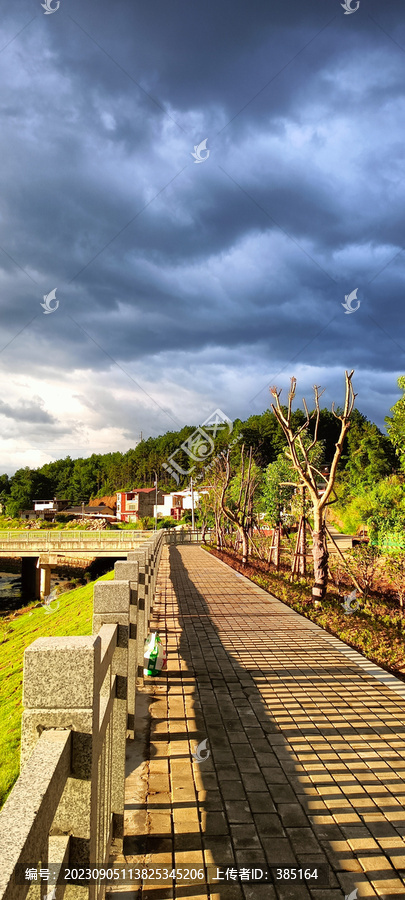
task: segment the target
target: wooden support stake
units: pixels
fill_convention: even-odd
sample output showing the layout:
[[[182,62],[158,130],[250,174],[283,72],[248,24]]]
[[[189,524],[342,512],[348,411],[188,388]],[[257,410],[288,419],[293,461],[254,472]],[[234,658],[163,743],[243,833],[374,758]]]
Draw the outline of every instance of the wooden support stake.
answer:
[[[344,567],[352,579],[353,583],[360,594],[363,594],[363,591],[347,564],[345,559],[341,551],[333,537],[327,526],[325,524],[325,529],[329,537],[332,541],[337,551],[343,562]]]

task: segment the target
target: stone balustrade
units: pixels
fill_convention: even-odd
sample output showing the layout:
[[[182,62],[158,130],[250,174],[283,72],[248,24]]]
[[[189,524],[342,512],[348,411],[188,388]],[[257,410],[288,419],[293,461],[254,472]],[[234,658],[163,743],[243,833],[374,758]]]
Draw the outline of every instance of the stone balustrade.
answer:
[[[0,815],[0,900],[43,900],[47,895],[59,900],[103,900],[107,886],[100,884],[77,885],[59,884],[53,894],[53,885],[22,883],[18,867],[48,867],[52,864],[84,866],[107,866],[112,838],[121,841],[123,834],[126,738],[134,736],[136,688],[143,680],[144,639],[147,634],[161,552],[166,536],[162,530],[147,537],[137,549],[128,552],[126,561],[116,562],[113,581],[98,582],[94,589],[93,634],[89,636],[38,638],[25,650],[21,755],[21,773]]]

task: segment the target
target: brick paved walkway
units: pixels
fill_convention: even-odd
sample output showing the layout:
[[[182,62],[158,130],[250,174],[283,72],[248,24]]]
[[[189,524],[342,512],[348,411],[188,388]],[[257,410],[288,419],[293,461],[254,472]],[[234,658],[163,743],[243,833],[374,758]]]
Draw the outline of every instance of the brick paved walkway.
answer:
[[[221,868],[286,865],[308,868],[324,862],[330,865],[330,887],[306,886],[291,882],[261,885],[217,884],[134,890],[120,896],[167,900],[171,898],[265,900],[341,900],[357,888],[359,897],[405,898],[405,685],[385,673],[196,546],[173,546],[163,551],[153,625],[168,636],[168,676],[148,682],[138,700],[139,734],[130,751],[124,852],[127,863],[199,868],[205,861]],[[191,758],[197,744],[207,737],[211,756],[199,764]],[[143,761],[144,746],[151,760]]]

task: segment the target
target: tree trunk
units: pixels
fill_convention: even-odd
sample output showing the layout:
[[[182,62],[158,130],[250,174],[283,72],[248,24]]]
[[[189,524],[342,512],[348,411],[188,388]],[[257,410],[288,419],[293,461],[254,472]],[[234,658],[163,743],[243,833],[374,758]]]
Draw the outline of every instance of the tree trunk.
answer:
[[[324,599],[327,591],[328,573],[328,559],[329,555],[326,542],[326,532],[324,523],[322,523],[319,530],[312,532],[312,551],[314,563],[314,583],[312,589],[312,599],[315,601],[320,601]]]
[[[216,512],[215,514],[215,521],[216,541],[217,549],[222,550],[223,541],[222,530],[220,523],[220,517]]]
[[[241,539],[242,545],[242,565],[246,565],[248,557],[249,544],[248,543],[248,534],[246,530],[239,526],[239,534]]]

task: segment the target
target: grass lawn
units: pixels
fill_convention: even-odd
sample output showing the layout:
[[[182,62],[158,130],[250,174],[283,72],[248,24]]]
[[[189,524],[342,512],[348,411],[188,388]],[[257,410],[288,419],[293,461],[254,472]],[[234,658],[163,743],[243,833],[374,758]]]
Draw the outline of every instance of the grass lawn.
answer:
[[[92,630],[93,596],[94,581],[84,586],[63,594],[58,598],[60,606],[51,613],[46,612],[44,607],[35,608],[27,607],[0,620],[0,661],[0,807],[4,803],[19,774],[19,759],[22,704],[23,662],[25,648],[39,637],[89,635]],[[112,570],[97,580],[109,580],[115,576]]]

